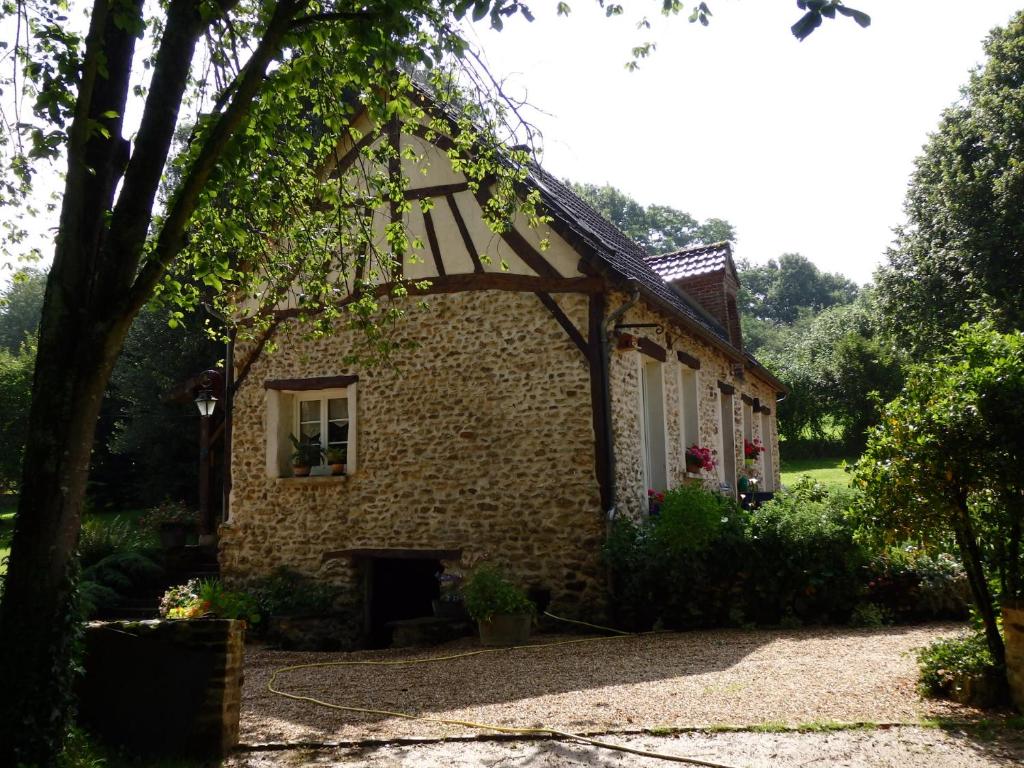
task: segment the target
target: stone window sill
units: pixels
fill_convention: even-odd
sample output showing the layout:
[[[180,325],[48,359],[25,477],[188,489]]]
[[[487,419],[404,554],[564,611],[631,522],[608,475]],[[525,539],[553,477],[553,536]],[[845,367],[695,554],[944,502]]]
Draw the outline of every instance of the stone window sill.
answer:
[[[299,485],[333,485],[343,483],[350,477],[347,473],[342,475],[295,477],[290,476],[275,478],[275,484],[288,486]]]

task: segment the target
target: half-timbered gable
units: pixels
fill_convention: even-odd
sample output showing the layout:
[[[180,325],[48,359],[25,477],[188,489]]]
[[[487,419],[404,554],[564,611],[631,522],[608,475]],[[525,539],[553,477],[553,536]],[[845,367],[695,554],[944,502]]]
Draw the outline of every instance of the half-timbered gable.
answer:
[[[414,131],[401,137],[410,206],[400,214],[415,245],[388,277],[409,289],[392,332],[400,343],[393,366],[370,368],[344,363],[359,338],[341,320],[328,338],[307,339],[295,316],[296,297],[283,302],[272,330],[273,355],[256,343],[237,349],[232,424],[230,509],[220,532],[222,573],[239,580],[285,565],[333,582],[346,589],[354,643],[379,641],[385,623],[427,611],[443,561],[486,554],[563,613],[597,616],[603,609],[604,579],[598,553],[610,518],[620,514],[642,517],[647,512],[647,491],[695,481],[735,494],[745,439],[759,438],[769,447],[756,468],[767,491],[779,485],[774,406],[782,385],[749,355],[724,316],[700,295],[658,273],[661,267],[554,177],[534,167],[527,184],[539,191],[549,222],[532,229],[522,216],[504,233],[495,233],[485,222],[486,185],[475,191],[451,165],[443,138]],[[326,462],[307,477],[296,477],[289,462],[293,435],[344,456],[345,472],[332,474]],[[345,139],[324,173],[338,173],[380,136],[365,124],[356,138]],[[714,448],[721,459],[714,473],[687,475],[684,450],[693,443]],[[396,214],[393,209],[373,213],[378,237]]]

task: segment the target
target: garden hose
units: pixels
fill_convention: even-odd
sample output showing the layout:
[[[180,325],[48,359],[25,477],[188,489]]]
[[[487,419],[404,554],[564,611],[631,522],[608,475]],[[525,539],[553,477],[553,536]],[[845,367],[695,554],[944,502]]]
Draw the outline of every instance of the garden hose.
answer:
[[[559,621],[613,633],[610,637],[589,637],[546,643],[498,648],[485,648],[448,655],[408,660],[361,660],[318,662],[287,666],[274,670],[266,686],[267,692],[292,700],[305,702],[335,710],[363,714],[368,714],[449,725],[516,735],[555,737],[569,741],[574,741],[599,748],[623,752],[651,758],[712,768],[732,768],[726,765],[678,755],[648,751],[597,740],[578,734],[561,731],[553,728],[535,727],[521,728],[491,724],[343,705],[325,701],[313,697],[290,693],[274,686],[279,675],[299,670],[315,668],[355,666],[410,666],[420,664],[445,662],[479,655],[546,648],[591,642],[606,641],[652,633],[632,633],[589,623],[563,618],[544,611],[544,615]]]

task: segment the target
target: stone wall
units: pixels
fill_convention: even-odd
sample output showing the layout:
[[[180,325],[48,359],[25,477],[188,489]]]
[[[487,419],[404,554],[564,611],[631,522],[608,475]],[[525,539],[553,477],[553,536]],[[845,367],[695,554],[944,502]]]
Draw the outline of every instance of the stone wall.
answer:
[[[666,442],[668,465],[668,488],[680,484],[685,476],[685,447],[682,438],[678,371],[685,366],[674,353],[682,351],[699,360],[702,366],[696,371],[698,396],[698,427],[700,445],[720,450],[721,409],[718,382],[722,381],[735,387],[732,427],[734,435],[735,467],[743,467],[743,394],[756,398],[772,410],[769,420],[771,435],[763,435],[760,418],[753,420],[753,437],[760,438],[772,453],[773,488],[779,488],[779,460],[776,421],[776,394],[772,386],[749,371],[742,377],[734,375],[732,362],[721,351],[685,332],[665,315],[641,302],[628,310],[621,324],[659,323],[665,332],[657,335],[653,328],[635,329],[637,333],[664,347],[672,346],[662,367],[665,402]],[[647,510],[647,491],[643,479],[641,422],[640,367],[646,356],[637,349],[615,349],[612,354],[610,367],[616,470],[616,505],[619,511],[639,520]],[[706,487],[716,490],[723,479],[723,457],[719,455],[716,473],[704,473]],[[622,305],[628,298],[623,294],[616,294],[609,303],[609,309]],[[764,459],[759,459],[759,468],[763,473]]]
[[[85,635],[84,674],[79,687],[79,720],[95,735],[107,743],[141,755],[198,757],[206,760],[226,755],[238,744],[242,678],[244,661],[244,622],[231,620],[202,619],[198,620],[95,622],[88,623]]]
[[[460,549],[468,556],[485,555],[505,568],[522,584],[551,590],[552,609],[586,613],[604,594],[599,554],[604,528],[595,468],[589,370],[583,355],[534,294],[490,291],[428,296],[426,310],[409,301],[409,314],[397,324],[397,338],[410,347],[397,354],[393,367],[369,369],[343,364],[353,342],[352,333],[341,328],[330,338],[306,340],[294,321],[283,322],[275,336],[276,350],[259,356],[234,401],[231,519],[220,530],[221,570],[227,579],[246,579],[285,565],[345,587],[351,611],[359,616],[361,588],[357,565],[346,558],[322,563],[324,552],[352,548]],[[336,478],[268,478],[265,457],[265,379],[333,376],[357,374],[358,468],[351,476]],[[580,330],[587,328],[587,297],[563,294],[556,301]]]

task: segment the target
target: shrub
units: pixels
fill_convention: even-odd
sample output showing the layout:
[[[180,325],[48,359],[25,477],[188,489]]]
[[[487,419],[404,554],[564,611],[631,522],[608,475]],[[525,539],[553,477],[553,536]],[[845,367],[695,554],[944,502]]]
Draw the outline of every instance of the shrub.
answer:
[[[478,621],[487,621],[495,614],[512,614],[535,613],[535,607],[522,590],[510,583],[501,571],[494,566],[482,565],[475,570],[466,581],[463,592],[465,606],[471,617]]]
[[[80,609],[86,617],[91,618],[117,607],[124,598],[138,590],[157,583],[163,575],[163,568],[144,552],[127,550],[109,554],[98,561],[82,569],[79,588],[80,596]]]
[[[992,674],[997,670],[983,634],[976,632],[968,636],[938,640],[923,648],[918,653],[918,661],[920,673],[919,680],[922,691],[928,695],[943,697],[949,696],[959,677]]]
[[[642,630],[658,625],[675,628],[722,624],[736,618],[736,590],[744,575],[735,565],[745,559],[743,535],[744,513],[732,499],[694,486],[682,486],[666,493],[658,516],[639,524],[625,518],[615,519],[603,548],[603,557],[609,572],[611,595],[610,613],[614,624],[625,629]]]
[[[847,522],[846,513],[851,500],[849,492],[830,489],[808,478],[797,483],[789,492],[781,493],[751,514],[746,531],[750,549],[750,570],[747,600],[748,616],[758,622],[775,623],[790,615],[804,621],[846,621],[857,602],[862,586],[862,567],[867,557],[855,539],[852,525]]]
[[[271,575],[252,581],[247,590],[255,599],[260,611],[263,615],[286,616],[308,616],[325,614],[331,610],[339,591],[334,587],[306,576],[292,569],[283,566],[276,569]]]
[[[87,517],[83,520],[79,543],[79,558],[84,569],[115,553],[144,550],[150,546],[151,540],[147,533],[136,528],[127,520],[117,517],[110,519]]]
[[[970,596],[966,574],[961,563],[949,553],[933,554],[913,546],[905,547],[891,547],[873,558],[868,566],[867,599],[891,612],[894,616],[902,620],[914,620],[948,618],[967,618]]]

